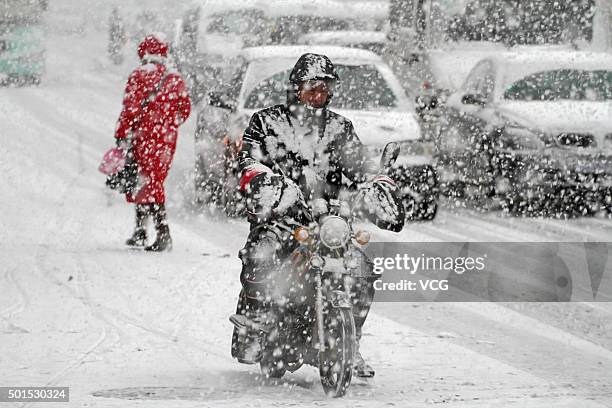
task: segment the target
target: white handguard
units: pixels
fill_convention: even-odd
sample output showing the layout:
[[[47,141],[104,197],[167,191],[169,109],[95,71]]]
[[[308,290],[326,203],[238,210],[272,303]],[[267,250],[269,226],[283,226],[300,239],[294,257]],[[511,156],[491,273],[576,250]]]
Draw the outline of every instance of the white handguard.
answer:
[[[246,203],[248,213],[252,216],[258,219],[264,220],[269,218],[276,204],[280,200],[282,193],[282,176],[271,173],[262,173],[252,180],[248,189],[249,193]]]
[[[278,203],[273,210],[274,214],[281,216],[286,214],[289,210],[299,203],[304,202],[303,194],[301,190],[297,184],[292,180],[288,178],[284,177],[283,180],[283,185],[280,199],[279,199]]]
[[[358,210],[361,216],[369,220],[382,228],[394,231],[398,231],[403,228],[405,216],[405,212],[401,198],[400,199],[398,189],[394,181],[388,177],[383,175],[379,175],[369,182],[360,190],[359,195],[362,201],[358,206]]]
[[[250,215],[255,217],[261,221],[267,220],[273,216],[282,216],[299,203],[304,201],[302,192],[298,186],[292,180],[281,175],[270,173],[264,173],[256,177],[251,183],[249,196],[247,199],[247,209]]]

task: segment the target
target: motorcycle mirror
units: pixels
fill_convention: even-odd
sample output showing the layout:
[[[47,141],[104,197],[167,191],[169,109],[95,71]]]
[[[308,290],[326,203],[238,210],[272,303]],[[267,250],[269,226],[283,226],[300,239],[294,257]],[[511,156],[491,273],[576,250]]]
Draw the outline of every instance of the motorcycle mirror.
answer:
[[[385,170],[390,168],[396,161],[399,155],[400,151],[400,147],[399,143],[395,142],[390,142],[386,144],[386,145],[383,151],[380,164],[381,169]]]

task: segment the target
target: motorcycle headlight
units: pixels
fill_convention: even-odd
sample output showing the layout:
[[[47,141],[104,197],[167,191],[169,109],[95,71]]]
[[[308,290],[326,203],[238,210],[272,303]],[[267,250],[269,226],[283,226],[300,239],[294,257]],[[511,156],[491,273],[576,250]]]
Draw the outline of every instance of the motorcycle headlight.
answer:
[[[328,205],[326,200],[321,198],[316,198],[318,199],[313,200],[312,207],[312,212],[314,217],[318,217],[318,216],[326,214],[329,212]]]
[[[526,171],[520,181],[529,185],[540,185],[545,183],[546,181],[546,177],[544,173],[540,171],[536,170],[530,170]]]
[[[343,247],[350,240],[350,228],[348,223],[343,218],[336,216],[325,217],[320,226],[319,235],[322,243],[330,249],[335,249]]]

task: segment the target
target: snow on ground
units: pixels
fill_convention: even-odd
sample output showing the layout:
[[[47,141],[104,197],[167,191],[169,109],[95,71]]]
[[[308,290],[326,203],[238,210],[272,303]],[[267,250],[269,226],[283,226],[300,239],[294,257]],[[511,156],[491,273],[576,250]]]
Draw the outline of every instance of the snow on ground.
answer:
[[[362,351],[377,370],[376,378],[366,382],[356,379],[347,397],[337,401],[324,397],[315,368],[305,368],[279,381],[262,380],[257,367],[240,365],[229,357],[231,328],[227,318],[235,306],[240,265],[237,255],[249,230],[244,221],[194,214],[189,205],[193,118],[182,128],[176,160],[168,184],[170,195],[170,225],[176,247],[171,253],[151,254],[127,250],[121,245],[132,229],[133,208],[103,189],[103,177],[95,170],[103,153],[112,143],[112,134],[130,61],[120,67],[110,66],[104,57],[106,36],[101,31],[87,29],[79,31],[57,30],[50,32],[48,74],[39,88],[0,89],[0,160],[2,209],[0,223],[0,385],[71,386],[71,406],[115,407],[276,406],[427,406],[478,407],[501,406],[542,407],[608,407],[612,405],[612,308],[609,303],[553,304],[435,304],[377,303],[366,325]],[[538,220],[443,210],[434,223],[412,223],[399,235],[377,231],[378,240],[433,241],[611,241],[612,223],[604,219]],[[66,0],[50,11],[67,10]],[[76,17],[54,15],[56,22]]]

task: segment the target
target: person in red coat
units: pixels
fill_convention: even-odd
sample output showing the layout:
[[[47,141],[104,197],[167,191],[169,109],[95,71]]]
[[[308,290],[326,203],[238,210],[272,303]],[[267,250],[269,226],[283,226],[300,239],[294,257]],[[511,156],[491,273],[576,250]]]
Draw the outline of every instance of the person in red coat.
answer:
[[[168,45],[160,35],[149,35],[142,41],[137,50],[142,64],[130,74],[125,91],[123,106],[116,129],[115,136],[117,144],[126,148],[131,142],[131,151],[138,168],[138,180],[137,187],[126,194],[127,201],[136,204],[136,227],[133,235],[125,244],[132,246],[144,246],[147,238],[145,224],[147,217],[152,215],[157,233],[156,241],[151,246],[146,246],[144,250],[159,251],[171,249],[172,242],[166,216],[164,182],[171,166],[176,146],[179,126],[188,118],[191,108],[191,103],[185,83],[179,73],[170,69],[166,63],[168,51]]]

